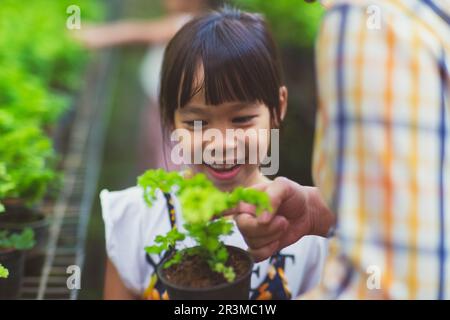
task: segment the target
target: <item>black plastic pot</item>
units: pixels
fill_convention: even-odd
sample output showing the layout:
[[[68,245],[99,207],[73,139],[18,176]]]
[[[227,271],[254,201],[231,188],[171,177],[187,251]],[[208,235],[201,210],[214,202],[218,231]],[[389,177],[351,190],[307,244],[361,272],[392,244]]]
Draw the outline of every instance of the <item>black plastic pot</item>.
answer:
[[[170,300],[248,300],[249,298],[251,278],[254,261],[248,252],[239,248],[231,246],[227,246],[228,249],[232,251],[238,252],[248,261],[248,269],[245,274],[230,283],[226,283],[209,288],[196,288],[180,287],[169,282],[164,276],[164,272],[163,265],[167,258],[160,263],[157,269],[157,275],[167,289]]]
[[[31,274],[39,274],[45,254],[48,242],[50,222],[45,215],[23,206],[17,205],[6,205],[6,212],[0,215],[0,230],[8,230],[10,233],[19,232],[26,228],[31,228],[34,232],[36,244],[32,249],[26,251],[26,264],[27,272],[29,269]]]
[[[9,270],[9,276],[5,279],[0,277],[0,300],[9,300],[18,299],[20,294],[20,290],[22,285],[24,266],[24,259],[25,255],[24,251],[15,250],[14,248],[9,250],[0,250],[0,262],[3,266]]]

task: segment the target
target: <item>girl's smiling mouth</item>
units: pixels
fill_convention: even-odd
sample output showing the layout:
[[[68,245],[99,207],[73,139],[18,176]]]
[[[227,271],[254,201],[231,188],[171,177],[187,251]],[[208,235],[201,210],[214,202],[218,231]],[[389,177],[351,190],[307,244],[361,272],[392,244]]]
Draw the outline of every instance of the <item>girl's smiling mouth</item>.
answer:
[[[203,164],[206,166],[207,170],[211,175],[213,177],[218,180],[230,180],[236,177],[240,171],[242,167],[242,165],[236,164],[230,164],[232,165],[227,164],[223,165],[213,164],[209,165],[205,163]]]

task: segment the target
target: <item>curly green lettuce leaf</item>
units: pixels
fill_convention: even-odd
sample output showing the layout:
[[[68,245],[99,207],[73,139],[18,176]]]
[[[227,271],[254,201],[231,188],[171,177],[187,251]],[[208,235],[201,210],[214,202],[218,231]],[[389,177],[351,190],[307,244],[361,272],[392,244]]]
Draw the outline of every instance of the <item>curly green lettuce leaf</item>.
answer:
[[[143,189],[144,193],[144,198],[147,204],[151,207],[156,198],[156,191],[160,190],[164,193],[171,192],[173,187],[178,186],[183,182],[183,176],[178,172],[167,172],[162,169],[155,170],[149,170],[139,177],[138,178],[138,185]]]
[[[180,201],[182,208],[182,214],[187,224],[198,224],[200,223],[205,224],[215,216],[221,213],[229,208],[228,203],[228,195],[212,188],[202,188],[197,186],[192,188],[184,190],[180,195]]]
[[[238,187],[230,194],[229,199],[231,208],[236,206],[239,202],[243,202],[254,205],[256,208],[256,216],[260,215],[264,211],[272,212],[273,210],[271,204],[270,199],[267,193],[257,190],[249,188]]]
[[[155,241],[154,239],[155,245],[149,246],[145,248],[146,252],[150,254],[155,254],[159,255],[165,251],[175,248],[177,243],[184,240],[186,235],[180,232],[179,232],[177,228],[175,227],[168,232],[165,236],[161,235],[156,236]]]

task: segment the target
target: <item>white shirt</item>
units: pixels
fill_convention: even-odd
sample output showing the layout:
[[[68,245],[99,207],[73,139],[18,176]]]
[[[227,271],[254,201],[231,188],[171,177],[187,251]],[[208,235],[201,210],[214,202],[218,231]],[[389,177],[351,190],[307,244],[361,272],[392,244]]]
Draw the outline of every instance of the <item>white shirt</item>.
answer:
[[[146,260],[145,247],[154,244],[154,240],[157,235],[164,234],[171,229],[166,200],[163,194],[158,191],[156,200],[150,208],[143,199],[143,190],[137,186],[122,191],[110,192],[104,189],[100,195],[103,219],[104,218],[107,255],[116,268],[125,286],[135,294],[141,296],[143,295],[155,270]],[[306,236],[296,243],[281,250],[282,256],[287,255],[285,262],[284,275],[287,279],[288,288],[293,298],[316,286],[320,280],[324,262],[327,252],[327,239],[315,236]],[[268,274],[270,267],[270,261],[268,259],[259,263],[255,263],[251,280],[251,286],[254,290],[261,286]],[[232,235],[223,237],[224,243],[244,249],[248,248],[234,221],[234,231]],[[180,205],[178,199],[172,195],[177,225],[180,231],[184,231]],[[196,245],[192,239],[187,238],[182,244],[190,247]],[[160,257],[152,255],[152,259],[158,263]]]

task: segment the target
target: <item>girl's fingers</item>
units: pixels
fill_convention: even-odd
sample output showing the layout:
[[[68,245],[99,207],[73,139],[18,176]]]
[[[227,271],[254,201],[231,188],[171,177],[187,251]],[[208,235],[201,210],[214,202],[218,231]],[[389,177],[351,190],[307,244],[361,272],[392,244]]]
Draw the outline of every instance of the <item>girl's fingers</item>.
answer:
[[[253,250],[254,249],[249,249],[250,254],[252,255],[256,263],[264,260],[268,258],[274,254],[277,250],[279,246],[279,241],[275,241],[262,248]]]

